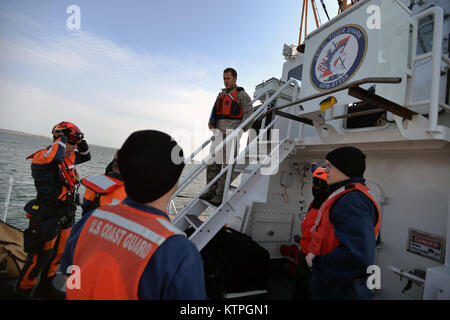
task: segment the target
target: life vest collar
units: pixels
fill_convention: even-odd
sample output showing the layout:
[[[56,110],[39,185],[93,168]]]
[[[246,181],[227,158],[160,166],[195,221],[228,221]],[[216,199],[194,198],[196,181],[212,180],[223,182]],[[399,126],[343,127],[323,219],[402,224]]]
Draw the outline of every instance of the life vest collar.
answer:
[[[103,206],[97,209],[89,216],[82,229],[75,246],[74,251],[73,263],[79,266],[85,280],[84,285],[78,289],[66,288],[66,299],[99,299],[106,300],[139,299],[139,285],[143,273],[154,253],[168,238],[177,235],[185,235],[165,218],[155,214],[150,214],[121,203],[113,206]]]
[[[122,204],[147,213],[159,215],[166,218],[169,222],[170,221],[169,217],[167,213],[156,208],[142,203],[137,202],[133,200],[127,196],[122,202]]]
[[[319,210],[313,229],[317,229],[318,226],[320,222],[324,209],[326,209],[325,203],[331,201],[335,202],[337,200],[334,198],[338,198],[341,197],[341,193],[345,192],[346,190],[353,189],[357,189],[356,184],[352,182],[350,182],[340,187],[328,196],[327,200],[325,200]],[[364,184],[357,182],[355,183],[359,184],[360,184],[368,189]]]
[[[351,182],[334,191],[322,205],[318,212],[316,220],[313,227],[311,229],[311,242],[308,250],[316,255],[323,255],[330,252],[339,245],[339,241],[334,232],[334,227],[330,219],[330,213],[335,202],[339,200],[339,198],[348,193],[358,190],[371,200],[375,207],[377,212],[377,222],[374,227],[375,240],[378,236],[380,227],[380,217],[381,219],[380,209],[376,201],[369,192],[369,188],[363,184],[358,182],[354,183]]]
[[[99,194],[107,194],[118,188],[123,185],[123,182],[117,179],[101,174],[95,174],[97,175],[88,176],[82,179],[81,181],[84,186],[90,189]]]

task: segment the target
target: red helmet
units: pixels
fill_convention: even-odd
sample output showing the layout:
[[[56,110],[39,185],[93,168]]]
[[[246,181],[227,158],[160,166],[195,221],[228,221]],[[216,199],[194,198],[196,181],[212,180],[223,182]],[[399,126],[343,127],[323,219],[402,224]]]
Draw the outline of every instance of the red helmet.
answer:
[[[328,180],[328,178],[324,168],[322,167],[317,168],[314,172],[313,175],[313,176],[323,180],[326,181]]]
[[[68,142],[79,143],[84,137],[84,135],[78,127],[74,124],[70,122],[63,121],[54,126],[53,130],[52,128],[52,134],[55,129],[58,130],[62,130],[64,134],[68,137]]]

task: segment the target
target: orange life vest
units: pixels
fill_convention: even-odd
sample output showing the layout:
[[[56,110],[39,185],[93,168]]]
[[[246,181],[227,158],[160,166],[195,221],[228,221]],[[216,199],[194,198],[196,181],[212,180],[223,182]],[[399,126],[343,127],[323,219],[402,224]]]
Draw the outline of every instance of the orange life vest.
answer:
[[[316,255],[324,255],[331,252],[340,244],[339,239],[335,236],[334,227],[330,220],[330,211],[336,201],[344,195],[353,191],[358,190],[364,193],[374,204],[377,210],[377,222],[374,228],[375,236],[375,240],[378,236],[380,227],[380,209],[376,201],[369,193],[369,188],[363,184],[357,183],[352,183],[340,188],[330,195],[326,201],[322,204],[313,227],[311,230],[311,242],[308,251]]]
[[[72,192],[75,185],[79,184],[79,177],[74,163],[75,161],[75,152],[72,152],[70,155],[65,157],[62,163],[58,164],[61,171],[64,180],[69,188],[69,191]]]
[[[61,179],[63,183],[61,187],[62,190],[58,197],[58,200],[65,201],[67,198],[67,194],[70,193],[72,194],[75,190],[74,191],[74,187],[79,184],[79,177],[76,169],[75,162],[76,156],[74,151],[69,156],[65,156],[64,160],[58,166],[62,175]],[[34,159],[37,154],[43,151],[49,151],[49,149],[41,149],[30,155],[26,159]],[[60,141],[58,139],[56,142]]]
[[[99,203],[100,207],[101,206],[112,203],[112,204],[116,204],[122,201],[126,196],[124,185],[122,181],[106,175],[102,175],[98,174],[100,175],[95,175],[86,177],[81,180],[81,183],[87,188],[84,197],[86,200],[93,201],[98,197],[100,202]]]
[[[311,240],[311,230],[315,223],[319,210],[320,209],[312,208],[312,201],[309,208],[309,209],[304,219],[301,224],[301,231],[300,246],[302,251],[306,256],[309,252],[309,247]]]
[[[161,244],[170,237],[176,234],[184,234],[175,227],[164,217],[139,210],[120,203],[121,204],[103,206],[93,212],[84,225],[74,249],[73,264],[79,266],[81,277],[81,288],[66,288],[66,299],[80,299],[84,300],[93,299],[120,300],[127,299],[139,299],[138,293],[140,279],[144,270],[152,256]]]
[[[241,106],[237,99],[237,93],[245,89],[238,87],[229,93],[223,92],[220,94],[215,103],[215,110],[216,120],[223,119],[228,119],[241,120],[243,117],[243,111]]]

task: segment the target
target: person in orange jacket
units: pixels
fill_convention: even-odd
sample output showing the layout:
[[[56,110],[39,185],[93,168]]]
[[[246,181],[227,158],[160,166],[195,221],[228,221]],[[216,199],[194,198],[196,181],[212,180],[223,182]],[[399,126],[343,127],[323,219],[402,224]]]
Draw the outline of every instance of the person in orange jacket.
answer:
[[[24,233],[24,250],[28,255],[17,285],[17,297],[27,299],[34,298],[55,299],[63,299],[65,294],[53,286],[53,282],[66,241],[73,226],[77,202],[79,181],[76,165],[91,160],[91,155],[83,134],[75,124],[68,122],[60,122],[52,128],[53,144],[47,148],[38,151],[26,158],[32,159],[31,170],[37,193],[36,199],[29,201],[24,208],[29,219],[29,227]],[[34,289],[40,276],[40,280],[35,290]]]
[[[82,208],[82,216],[99,207],[110,203],[114,204],[119,203],[126,197],[125,187],[117,164],[118,151],[117,151],[112,162],[107,167],[104,175],[95,175],[86,177],[81,180],[81,182],[86,188],[83,199]]]
[[[322,204],[327,198],[330,192],[327,182],[327,175],[324,167],[319,167],[313,172],[312,193],[314,198],[312,202],[310,203],[308,211],[303,220],[301,226],[301,237],[299,243],[301,249],[299,261],[296,272],[294,287],[292,291],[292,299],[297,300],[310,300],[310,282],[311,272],[306,263],[305,258],[308,253],[311,239],[311,230],[314,225],[317,215]]]

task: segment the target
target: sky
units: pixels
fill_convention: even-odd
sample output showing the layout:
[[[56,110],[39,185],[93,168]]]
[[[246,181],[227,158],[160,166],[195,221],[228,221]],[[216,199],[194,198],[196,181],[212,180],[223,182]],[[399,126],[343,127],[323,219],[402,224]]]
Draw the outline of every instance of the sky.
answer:
[[[164,131],[176,139],[188,154],[210,136],[207,124],[211,108],[218,93],[223,86],[222,71],[230,66],[238,70],[238,85],[243,87],[252,98],[255,85],[272,77],[280,78],[284,59],[282,55],[283,44],[297,44],[298,40],[302,4],[302,0],[158,0],[1,0],[0,5],[0,128],[47,136],[55,124],[61,121],[73,121],[84,133],[88,143],[115,148],[119,148],[130,134],[136,130],[151,129]],[[66,11],[73,4],[80,9],[80,29],[69,28],[67,22],[73,23],[73,11]],[[336,1],[325,0],[331,18],[337,14]],[[327,21],[319,1],[316,0],[322,22]],[[315,28],[310,9],[308,32]]]

